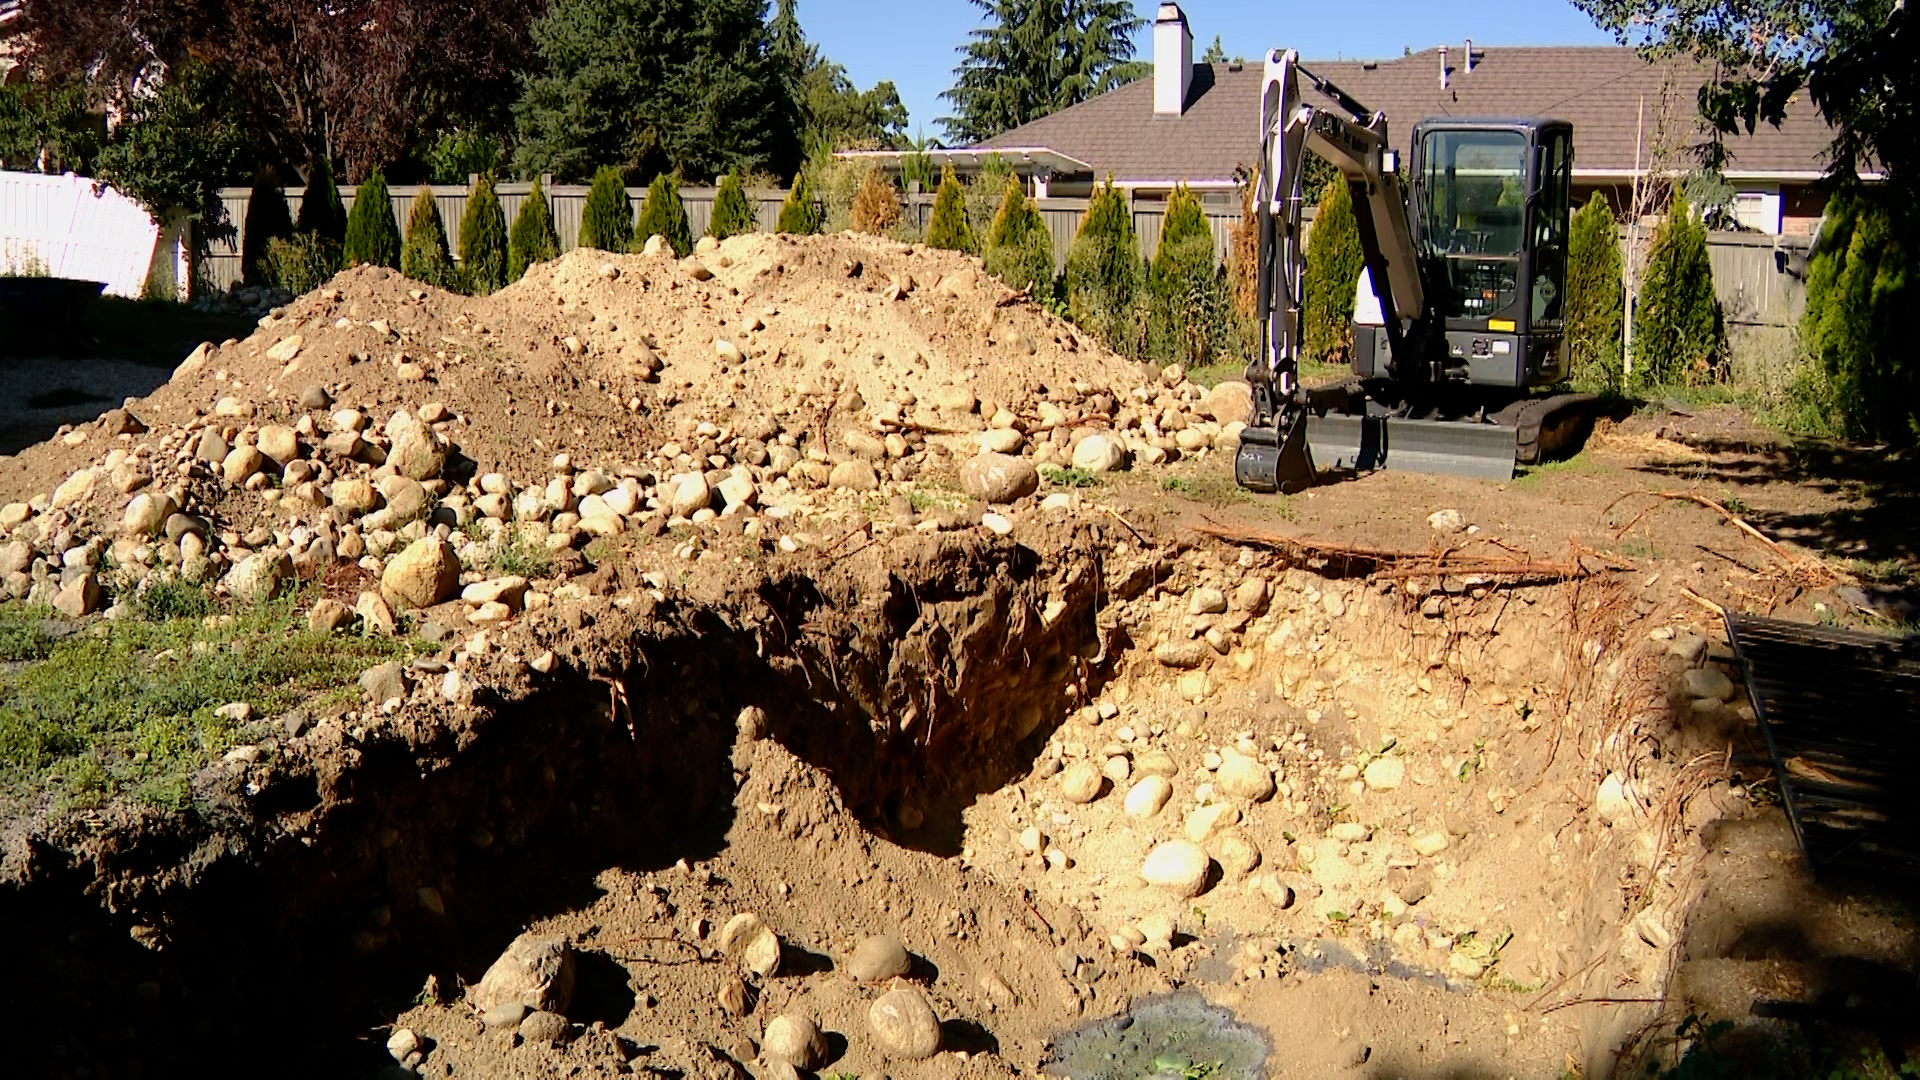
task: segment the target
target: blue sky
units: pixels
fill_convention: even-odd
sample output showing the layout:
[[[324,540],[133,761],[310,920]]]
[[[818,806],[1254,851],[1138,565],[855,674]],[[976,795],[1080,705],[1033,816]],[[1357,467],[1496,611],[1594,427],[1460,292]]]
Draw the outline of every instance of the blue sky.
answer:
[[[1477,45],[1612,44],[1612,38],[1564,0],[1227,0],[1187,0],[1181,4],[1194,34],[1196,57],[1218,33],[1228,54],[1256,59],[1271,47],[1294,47],[1307,59],[1395,57],[1408,46],[1415,50],[1472,38]],[[894,81],[910,113],[910,128],[938,138],[937,120],[948,111],[938,95],[951,84],[951,73],[969,31],[979,25],[979,9],[964,0],[798,0],[798,14],[805,32],[864,89],[885,78]],[[1136,56],[1150,60],[1149,35],[1143,31]],[[1137,3],[1141,15],[1150,21],[1158,4]]]

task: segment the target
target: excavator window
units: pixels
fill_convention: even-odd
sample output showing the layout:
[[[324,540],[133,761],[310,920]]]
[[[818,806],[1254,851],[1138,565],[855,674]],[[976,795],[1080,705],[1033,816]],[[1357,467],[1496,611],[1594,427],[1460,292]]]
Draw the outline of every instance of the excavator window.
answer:
[[[1428,255],[1444,258],[1447,288],[1436,298],[1444,317],[1486,319],[1511,308],[1518,295],[1520,260],[1527,218],[1526,194],[1528,139],[1518,131],[1442,130],[1427,132],[1421,150],[1421,239]]]

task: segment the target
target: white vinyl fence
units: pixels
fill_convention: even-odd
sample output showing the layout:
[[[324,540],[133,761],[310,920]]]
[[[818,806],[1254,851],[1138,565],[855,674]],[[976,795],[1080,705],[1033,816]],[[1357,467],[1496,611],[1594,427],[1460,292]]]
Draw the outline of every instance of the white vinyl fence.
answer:
[[[57,176],[34,173],[0,172],[0,273],[29,273],[106,282],[106,293],[122,296],[175,295],[186,274],[179,226],[158,224],[141,205],[108,187],[96,192],[94,180],[69,174]]]

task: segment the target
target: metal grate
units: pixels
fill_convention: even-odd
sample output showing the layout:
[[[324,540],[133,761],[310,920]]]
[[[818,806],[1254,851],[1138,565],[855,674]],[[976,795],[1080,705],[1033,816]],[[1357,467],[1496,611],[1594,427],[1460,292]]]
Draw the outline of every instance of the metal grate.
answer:
[[[1920,641],[1859,633],[1730,613],[1725,620],[1782,792],[1786,809],[1810,865],[1816,873],[1843,871],[1920,879]]]

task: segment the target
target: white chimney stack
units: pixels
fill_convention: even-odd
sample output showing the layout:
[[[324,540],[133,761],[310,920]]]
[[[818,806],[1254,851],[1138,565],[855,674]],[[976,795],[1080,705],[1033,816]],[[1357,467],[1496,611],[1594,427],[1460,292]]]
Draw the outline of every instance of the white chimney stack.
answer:
[[[1465,72],[1471,73],[1474,69],[1475,61],[1472,38],[1465,38]]]
[[[1166,3],[1159,6],[1153,34],[1154,54],[1154,111],[1156,115],[1178,116],[1183,113],[1192,80],[1192,36],[1183,13],[1177,4]]]
[[[1440,87],[1443,92],[1449,88],[1450,73],[1448,64],[1449,50],[1447,46],[1439,46],[1440,72]]]

